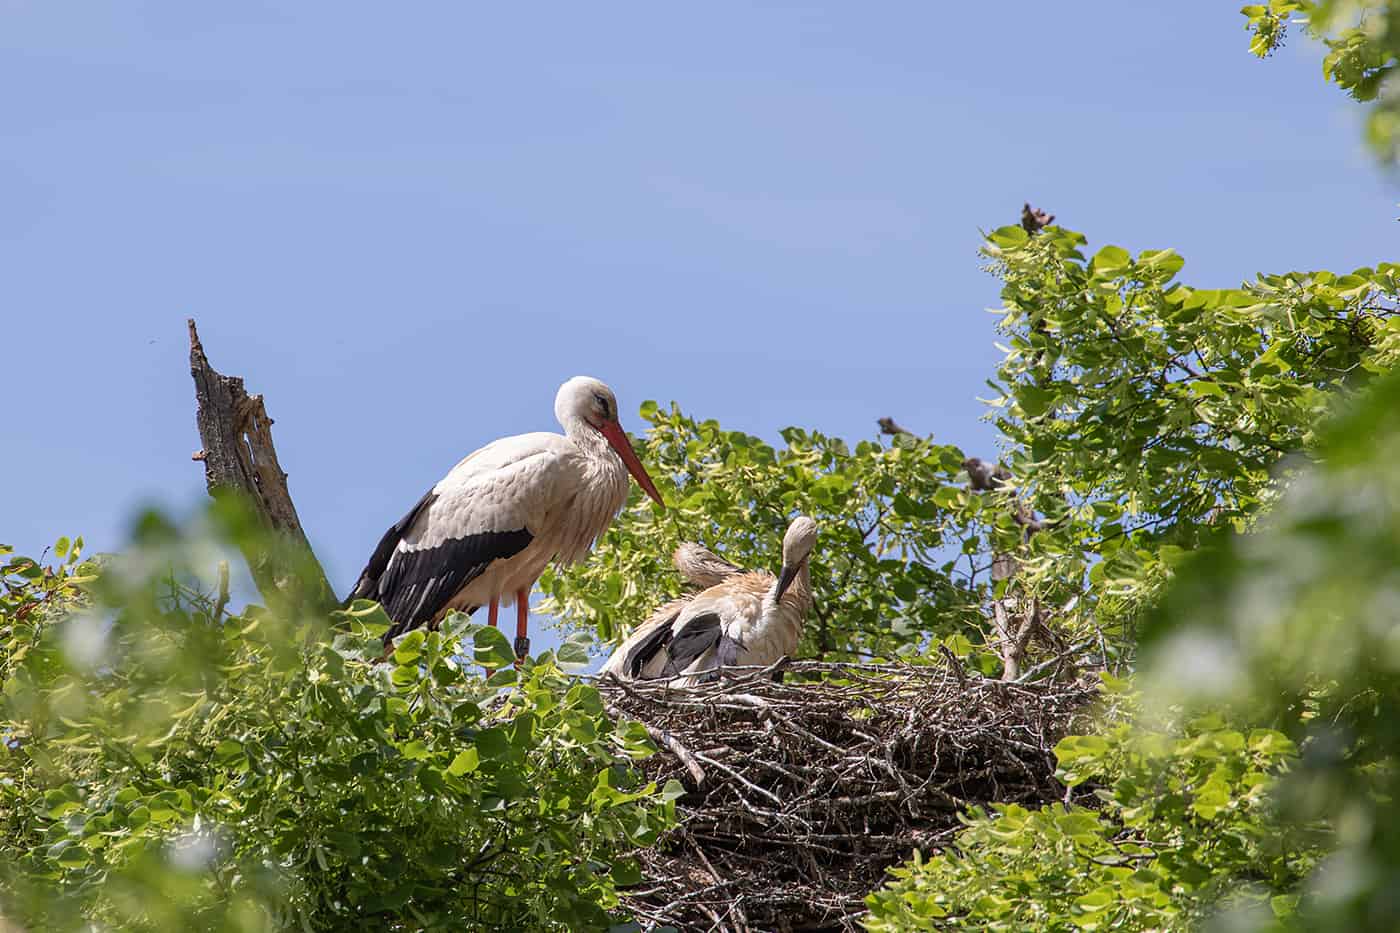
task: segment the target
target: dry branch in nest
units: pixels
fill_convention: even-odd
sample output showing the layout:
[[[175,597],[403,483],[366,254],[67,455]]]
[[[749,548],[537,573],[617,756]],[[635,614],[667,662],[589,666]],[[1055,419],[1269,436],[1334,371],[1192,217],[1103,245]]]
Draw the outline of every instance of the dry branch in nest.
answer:
[[[668,925],[684,930],[856,930],[864,896],[883,882],[886,867],[909,858],[913,850],[945,846],[961,825],[957,815],[972,805],[1006,801],[1032,805],[1064,799],[1065,789],[1054,777],[1053,745],[1085,718],[1094,688],[1080,684],[1014,684],[984,679],[952,665],[926,667],[789,662],[784,683],[772,681],[772,669],[727,671],[721,683],[679,690],[662,683],[620,683],[609,677],[599,681],[613,712],[643,722],[661,750],[641,765],[651,780],[679,779],[689,791],[677,804],[682,823],[655,847],[639,853],[645,882],[623,893],[624,907],[648,929]]]

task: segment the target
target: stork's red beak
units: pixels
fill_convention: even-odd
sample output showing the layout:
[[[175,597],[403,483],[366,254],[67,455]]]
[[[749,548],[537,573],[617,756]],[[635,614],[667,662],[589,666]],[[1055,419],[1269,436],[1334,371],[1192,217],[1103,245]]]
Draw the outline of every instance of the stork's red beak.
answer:
[[[598,429],[621,458],[625,466],[641,487],[655,502],[664,508],[663,500],[633,449],[625,433],[617,421],[605,421]]]

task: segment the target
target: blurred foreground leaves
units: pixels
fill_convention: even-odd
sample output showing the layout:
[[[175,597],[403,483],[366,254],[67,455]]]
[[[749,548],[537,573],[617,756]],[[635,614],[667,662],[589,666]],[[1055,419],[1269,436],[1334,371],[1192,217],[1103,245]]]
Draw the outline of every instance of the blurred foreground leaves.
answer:
[[[654,750],[640,725],[611,722],[596,690],[567,676],[561,665],[582,655],[575,643],[512,671],[501,634],[454,616],[439,632],[416,632],[401,640],[388,663],[376,664],[387,619],[377,605],[362,602],[332,618],[252,607],[230,615],[218,589],[206,591],[196,578],[218,545],[148,515],[129,553],[101,565],[81,560],[77,543],[60,542],[54,567],[0,552],[0,672],[4,675],[0,726],[0,916],[34,928],[265,930],[347,927],[459,929],[463,926],[568,930],[607,927],[616,883],[636,873],[621,853],[652,840],[673,820],[672,795],[640,783],[628,763]],[[502,669],[487,685],[465,654]]]
[[[1279,805],[1295,825],[1324,819],[1331,828],[1334,851],[1307,885],[1306,914],[1318,929],[1391,930],[1400,911],[1400,813],[1395,802],[1400,799],[1400,372],[1395,372],[1329,422],[1318,445],[1318,463],[1297,477],[1257,533],[1230,537],[1185,566],[1149,631],[1148,696],[1188,708],[1219,708],[1249,722],[1280,722],[1300,744],[1301,760],[1280,789]]]

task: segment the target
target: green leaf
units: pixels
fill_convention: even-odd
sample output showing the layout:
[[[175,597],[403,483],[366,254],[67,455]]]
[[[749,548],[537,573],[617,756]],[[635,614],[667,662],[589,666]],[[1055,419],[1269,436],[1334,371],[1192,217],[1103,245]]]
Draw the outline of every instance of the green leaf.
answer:
[[[1057,397],[1055,392],[1034,386],[1024,386],[1018,392],[1016,398],[1020,407],[1027,418],[1036,418],[1046,413],[1053,405]]]
[[[419,740],[412,740],[401,747],[401,754],[406,758],[410,760],[418,760],[430,757],[432,755],[432,751],[426,744]]]
[[[1297,748],[1294,742],[1281,732],[1271,729],[1255,729],[1249,734],[1248,743],[1248,748],[1252,752],[1274,758],[1291,757],[1297,753]]]
[[[1120,247],[1110,245],[1102,248],[1095,254],[1090,263],[1091,271],[1098,275],[1110,275],[1125,269],[1131,262],[1131,257],[1127,250]]]
[[[236,764],[245,760],[245,752],[242,744],[231,739],[225,739],[217,745],[214,751],[215,760],[222,766],[228,766]]]
[[[80,808],[80,802],[76,798],[76,788],[72,791],[71,796],[66,787],[64,789],[48,791],[44,796],[45,813],[52,818],[59,819]]]
[[[408,665],[414,662],[421,656],[423,646],[426,640],[426,633],[421,629],[415,629],[402,636],[398,643],[394,652],[394,659],[398,665]]]
[[[1282,894],[1271,897],[1269,903],[1274,916],[1280,919],[1285,919],[1295,915],[1301,899],[1298,894]]]
[[[1143,250],[1139,256],[1139,262],[1146,267],[1160,270],[1172,277],[1184,267],[1185,261],[1175,250],[1167,249],[1165,250]]]
[[[343,610],[344,614],[362,627],[366,635],[373,637],[379,637],[389,630],[393,623],[384,610],[377,602],[363,599],[355,599],[348,609]]]
[[[628,886],[641,884],[643,877],[639,863],[634,859],[624,859],[614,864],[611,871],[612,879],[614,883],[620,886]]]
[[[1213,819],[1229,804],[1231,795],[1229,786],[1223,780],[1219,780],[1214,777],[1199,789],[1191,806],[1192,810],[1203,819],[1209,820]]]
[[[1101,911],[1112,905],[1117,900],[1115,892],[1111,888],[1101,887],[1075,899],[1074,905],[1082,911],[1091,913]]]
[[[655,753],[656,748],[643,724],[633,721],[628,721],[620,725],[615,732],[617,739],[625,751],[632,757],[643,758]]]
[[[508,737],[504,729],[496,727],[480,731],[475,738],[475,748],[481,760],[494,760],[503,758],[510,753],[511,747]]]
[[[963,492],[955,487],[949,486],[942,486],[934,492],[933,500],[936,504],[945,509],[954,509],[960,507],[963,502]]]
[[[474,660],[480,665],[490,668],[504,668],[514,664],[515,658],[512,646],[505,636],[497,628],[486,626],[477,631],[474,636]]]
[[[585,667],[592,662],[587,647],[591,640],[585,633],[573,633],[560,646],[556,654],[557,662],[567,670],[575,666],[581,666]]]
[[[455,757],[447,769],[448,773],[454,776],[460,776],[478,770],[480,760],[478,750],[475,746],[459,752]]]
[[[1025,244],[1029,238],[1027,233],[1019,224],[997,228],[987,238],[997,247],[1004,250],[1016,249]]]

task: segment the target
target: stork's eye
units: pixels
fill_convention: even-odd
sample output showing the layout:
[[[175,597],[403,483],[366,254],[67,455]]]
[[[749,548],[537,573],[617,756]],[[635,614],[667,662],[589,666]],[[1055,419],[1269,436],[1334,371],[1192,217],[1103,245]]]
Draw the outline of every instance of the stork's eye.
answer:
[[[611,419],[611,414],[609,402],[606,397],[602,396],[601,394],[595,393],[594,398],[601,412],[602,416],[606,419]]]

